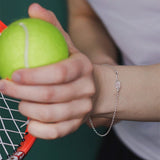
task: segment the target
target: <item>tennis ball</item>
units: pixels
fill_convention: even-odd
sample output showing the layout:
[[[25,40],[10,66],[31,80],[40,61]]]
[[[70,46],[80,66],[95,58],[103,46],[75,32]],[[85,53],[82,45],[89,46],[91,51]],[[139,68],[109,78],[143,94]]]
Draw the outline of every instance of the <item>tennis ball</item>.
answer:
[[[49,23],[45,21],[39,19],[31,18],[27,18],[25,19],[21,19],[14,22],[7,27],[2,33],[0,37],[0,77],[3,78],[7,78],[11,79],[12,73],[17,70],[19,69],[26,68],[33,68],[51,64],[58,62],[67,58],[68,56],[68,50],[66,42],[63,36],[59,30],[56,27]]]

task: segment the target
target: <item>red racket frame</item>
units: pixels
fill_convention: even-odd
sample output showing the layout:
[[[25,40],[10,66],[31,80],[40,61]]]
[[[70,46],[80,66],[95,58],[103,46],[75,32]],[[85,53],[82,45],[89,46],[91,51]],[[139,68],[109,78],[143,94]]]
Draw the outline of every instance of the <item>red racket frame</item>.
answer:
[[[26,127],[25,135],[21,143],[20,144],[20,145],[17,149],[15,153],[8,158],[8,160],[14,159],[15,158],[17,160],[22,160],[26,155],[29,151],[34,143],[36,139],[36,138],[29,133],[27,128]],[[7,28],[7,27],[1,20],[0,23],[0,34],[1,34],[3,30]]]

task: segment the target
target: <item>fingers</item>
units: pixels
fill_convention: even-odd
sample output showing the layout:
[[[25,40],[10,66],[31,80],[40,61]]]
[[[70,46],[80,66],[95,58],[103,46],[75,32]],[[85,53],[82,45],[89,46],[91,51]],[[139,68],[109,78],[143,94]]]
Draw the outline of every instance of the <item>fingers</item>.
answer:
[[[34,18],[39,18],[47,21],[58,27],[65,37],[69,47],[70,57],[66,60],[62,61],[58,63],[42,67],[40,67],[32,69],[22,69],[14,72],[12,76],[12,80],[18,83],[26,84],[28,85],[33,84],[31,85],[46,84],[53,84],[64,83],[75,80],[76,79],[83,75],[85,75],[90,72],[91,73],[93,69],[93,67],[91,63],[87,57],[83,54],[82,54],[75,48],[70,39],[68,35],[63,29],[53,13],[40,6],[39,4],[35,3],[29,7],[29,15]]]
[[[52,24],[58,28],[62,33],[63,31],[63,34],[66,34],[63,29],[56,17],[54,13],[44,8],[37,3],[34,3],[30,5],[28,11],[29,16],[33,18],[38,18],[48,22]]]
[[[51,123],[52,122],[56,122],[65,121],[73,119],[77,119],[82,117],[90,112],[92,108],[92,104],[90,99],[88,98],[83,98],[85,99],[81,99],[70,101],[70,102],[55,104],[39,104],[28,102],[23,102],[25,101],[20,102],[19,109],[19,110],[24,116],[29,117],[34,120],[38,121]]]
[[[63,137],[70,133],[71,133],[77,130],[81,124],[82,122],[82,120],[80,119],[75,119],[71,120],[57,123],[51,123],[53,124],[48,123],[44,123],[32,120],[30,122],[28,128],[29,133],[30,133],[34,136],[38,138],[47,139],[55,139]]]
[[[52,24],[58,28],[62,33],[63,31],[63,34],[67,34],[66,33],[63,29],[56,17],[54,13],[44,8],[37,3],[33,3],[32,6],[31,4],[28,10],[28,13],[30,17],[34,18],[38,18],[48,22]]]
[[[17,71],[13,73],[12,78],[12,80],[18,83],[27,84],[31,84],[35,85],[40,84],[53,84],[64,83],[75,80],[81,76],[91,73],[92,73],[93,68],[88,58],[81,54],[77,54],[72,56],[68,59],[55,64],[49,65],[47,66],[30,69],[22,69]]]
[[[12,97],[15,98],[21,99],[27,101],[32,101],[40,103],[40,102],[45,103],[54,103],[70,101],[76,99],[83,97],[89,97],[93,95],[95,91],[95,89],[91,78],[87,78],[89,77],[87,76],[79,79],[70,83],[63,84],[59,85],[53,85],[49,86],[45,85],[43,86],[29,85],[31,86],[25,85],[19,85],[16,83],[10,82],[12,81],[2,80],[0,82],[1,90],[2,93]],[[86,86],[87,87],[82,87],[82,86]]]
[[[33,3],[32,6],[31,4],[28,10],[28,13],[31,18],[38,18],[46,21],[52,24],[58,28],[61,32],[66,40],[67,44],[68,44],[69,50],[75,51],[76,53],[77,49],[74,46],[69,36],[63,29],[61,25],[57,19],[54,13],[42,7],[37,3]]]

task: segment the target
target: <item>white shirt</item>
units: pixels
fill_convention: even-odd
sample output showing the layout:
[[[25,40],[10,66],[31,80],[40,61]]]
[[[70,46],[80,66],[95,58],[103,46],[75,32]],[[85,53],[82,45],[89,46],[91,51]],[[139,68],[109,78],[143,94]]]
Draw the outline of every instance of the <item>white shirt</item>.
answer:
[[[88,1],[101,19],[108,30],[110,34],[121,51],[125,65],[148,65],[153,64],[160,63],[160,0],[88,0]],[[127,121],[123,121],[115,125],[115,129],[120,139],[135,153],[142,158],[146,160],[160,160],[160,122],[143,122]]]

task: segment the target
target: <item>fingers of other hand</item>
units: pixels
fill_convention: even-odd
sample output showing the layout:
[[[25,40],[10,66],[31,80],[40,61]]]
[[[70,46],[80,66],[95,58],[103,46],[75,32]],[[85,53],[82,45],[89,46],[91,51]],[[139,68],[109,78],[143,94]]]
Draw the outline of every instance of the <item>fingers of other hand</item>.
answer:
[[[83,99],[73,100],[73,101],[65,103],[53,104],[38,104],[27,102],[22,101],[19,106],[19,110],[21,113],[27,117],[29,117],[34,120],[38,121],[51,123],[52,122],[68,121],[67,120],[82,118],[91,111],[92,107],[92,103],[90,99],[85,98]]]
[[[38,138],[47,139],[55,139],[63,137],[70,133],[71,133],[77,130],[80,126],[82,122],[82,119],[73,119],[75,120],[71,120],[57,123],[44,123],[37,121],[31,120],[28,127],[28,131],[34,136]]]
[[[0,81],[0,85],[3,86],[3,90],[1,90],[3,93],[9,96],[27,101],[32,101],[40,103],[40,102],[45,103],[54,103],[70,101],[76,99],[84,97],[89,97],[93,95],[95,91],[95,89],[91,78],[87,76],[85,77],[83,77],[75,81],[65,84],[60,85],[44,86],[30,86],[20,85],[16,83],[14,83],[10,81],[2,80]],[[82,87],[85,86],[87,87]]]

